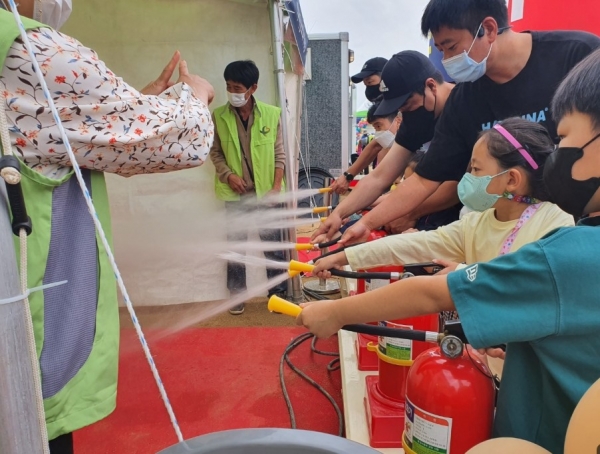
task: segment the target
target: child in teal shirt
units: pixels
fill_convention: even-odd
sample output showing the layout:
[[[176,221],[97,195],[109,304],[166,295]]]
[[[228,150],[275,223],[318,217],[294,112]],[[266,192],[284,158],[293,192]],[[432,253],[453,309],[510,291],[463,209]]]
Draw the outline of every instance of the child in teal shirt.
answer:
[[[457,310],[467,338],[474,348],[483,348],[504,343],[508,344],[493,433],[498,437],[515,437],[533,442],[556,454],[562,453],[567,426],[573,410],[585,392],[600,376],[600,282],[599,278],[600,228],[583,225],[557,229],[540,240],[523,247],[516,252],[445,275],[407,279],[364,294],[338,300],[304,304],[298,322],[320,337],[330,336],[346,324],[405,318],[448,310]],[[544,176],[552,201],[577,218],[600,209],[600,54],[597,50],[575,67],[558,88],[551,109],[558,125],[559,147],[546,162]]]

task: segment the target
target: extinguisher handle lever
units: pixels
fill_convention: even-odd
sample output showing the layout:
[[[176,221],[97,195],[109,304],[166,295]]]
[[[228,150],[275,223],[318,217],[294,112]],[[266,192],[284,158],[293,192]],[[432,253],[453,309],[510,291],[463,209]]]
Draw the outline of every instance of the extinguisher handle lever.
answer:
[[[463,342],[467,344],[469,343],[464,332],[462,325],[460,320],[450,320],[445,322],[444,327],[444,331],[446,335],[452,335],[457,337]],[[492,346],[488,348],[498,348],[505,352],[506,350],[506,344],[501,344],[499,345]]]

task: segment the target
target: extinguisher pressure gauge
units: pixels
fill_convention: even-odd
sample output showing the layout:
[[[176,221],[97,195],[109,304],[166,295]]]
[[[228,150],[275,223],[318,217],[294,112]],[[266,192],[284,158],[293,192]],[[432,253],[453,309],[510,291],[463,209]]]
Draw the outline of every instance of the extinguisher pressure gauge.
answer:
[[[464,343],[456,336],[449,335],[444,337],[440,342],[440,347],[441,351],[446,357],[451,358],[457,358],[463,355]]]

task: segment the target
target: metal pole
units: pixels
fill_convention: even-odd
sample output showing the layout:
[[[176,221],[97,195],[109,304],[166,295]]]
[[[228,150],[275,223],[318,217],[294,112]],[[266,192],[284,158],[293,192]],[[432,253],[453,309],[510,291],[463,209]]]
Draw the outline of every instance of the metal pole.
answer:
[[[296,149],[290,146],[288,133],[287,116],[287,102],[285,92],[285,82],[284,78],[285,72],[283,56],[283,37],[282,22],[280,14],[280,0],[269,0],[269,9],[271,21],[271,31],[273,43],[272,48],[278,93],[278,103],[282,110],[281,119],[283,136],[284,148],[286,152],[286,180],[287,190],[291,192],[297,192],[297,176],[295,162],[295,153],[291,152]],[[303,301],[300,276],[297,276],[291,279],[292,291],[292,300],[297,303]],[[288,237],[290,242],[296,243],[297,239],[295,226],[288,230]],[[294,199],[287,202],[287,208],[294,211],[297,207],[297,200]],[[298,254],[295,250],[290,253],[291,260],[298,260]]]
[[[349,33],[343,32],[339,34],[341,41],[341,128],[341,142],[342,146],[341,155],[341,168],[346,170],[350,159],[350,150],[351,124],[349,99],[350,91],[349,58]]]
[[[28,357],[28,329],[23,299],[16,302],[0,304],[0,377],[0,453],[21,454],[35,454],[44,452],[43,438],[38,417],[36,401],[41,394],[41,390],[36,390],[32,362]],[[21,294],[20,284],[6,195],[4,182],[0,177],[0,300],[11,298]]]
[[[339,282],[336,278],[327,280],[320,278],[317,280],[311,280],[304,283],[304,288],[315,292],[324,295],[338,293],[340,290],[340,286]],[[323,194],[323,206],[331,206],[333,197],[332,193],[330,192]],[[324,187],[329,187],[333,180],[327,176],[324,180]],[[329,252],[329,248],[325,248],[321,250],[322,254],[325,254]],[[329,209],[327,214],[330,214]]]
[[[331,206],[332,200],[332,195],[331,191],[323,194],[323,206]],[[327,290],[327,283],[326,279],[320,278],[319,281],[319,290]],[[332,183],[332,179],[327,176],[324,180],[324,187],[329,187]],[[322,249],[322,253],[325,254],[329,252],[329,247]],[[326,213],[329,215],[331,212]]]

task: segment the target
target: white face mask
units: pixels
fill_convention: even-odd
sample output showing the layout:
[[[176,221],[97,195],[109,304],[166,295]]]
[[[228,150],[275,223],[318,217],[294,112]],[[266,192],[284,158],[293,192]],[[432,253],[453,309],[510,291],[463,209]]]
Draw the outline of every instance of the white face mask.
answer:
[[[34,12],[33,19],[49,26],[56,30],[60,29],[68,19],[72,11],[72,0],[34,0]]]
[[[464,82],[474,82],[485,75],[487,68],[487,61],[492,49],[493,43],[490,47],[488,54],[481,62],[477,62],[470,57],[469,54],[475,42],[479,38],[478,34],[483,24],[480,24],[475,37],[468,51],[464,51],[460,54],[442,61],[443,66],[450,77],[457,83]]]
[[[243,106],[247,104],[249,97],[247,100],[245,97],[249,90],[244,93],[233,93],[227,92],[227,95],[229,103],[234,107],[238,108]]]
[[[387,131],[378,131],[374,134],[374,138],[384,149],[386,148],[390,148],[393,144],[395,137],[394,133],[389,130],[385,130]]]

